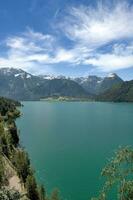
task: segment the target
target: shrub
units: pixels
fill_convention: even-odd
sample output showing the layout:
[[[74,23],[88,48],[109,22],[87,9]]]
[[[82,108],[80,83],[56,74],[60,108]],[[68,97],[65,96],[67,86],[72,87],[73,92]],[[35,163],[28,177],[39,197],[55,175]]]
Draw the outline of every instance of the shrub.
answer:
[[[59,191],[56,187],[56,190],[55,188],[51,194],[50,199],[51,200],[60,200],[61,199],[60,196]]]
[[[27,195],[30,200],[39,200],[39,195],[37,186],[35,178],[33,175],[28,175],[27,180],[26,178],[26,183]]]
[[[20,200],[21,197],[19,192],[18,192],[14,190],[10,190],[8,189],[3,187],[3,188],[0,189],[0,200]]]
[[[15,149],[13,153],[12,154],[12,158],[11,160],[13,164],[16,168],[17,171],[20,178],[23,178],[21,179],[25,182],[28,175],[29,175],[30,167],[30,161],[28,155],[24,150],[20,149],[16,150]]]
[[[133,175],[133,149],[129,147],[124,147],[126,148],[121,148],[115,153],[115,157],[111,159],[110,163],[102,170],[102,176],[104,176],[106,180],[101,192],[98,198],[92,198],[92,200],[103,200],[107,199],[108,194],[111,189],[115,187],[115,188],[117,187],[118,188],[117,195],[118,199],[121,200],[133,200],[133,179],[132,181]]]

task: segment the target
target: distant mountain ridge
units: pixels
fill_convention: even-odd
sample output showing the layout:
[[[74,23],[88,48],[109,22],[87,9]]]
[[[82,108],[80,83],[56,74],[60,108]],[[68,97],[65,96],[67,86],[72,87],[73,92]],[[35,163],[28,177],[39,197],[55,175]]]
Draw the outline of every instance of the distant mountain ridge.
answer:
[[[40,98],[52,96],[57,96],[80,97],[84,97],[91,98],[96,95],[102,94],[117,84],[119,84],[123,83],[123,80],[116,74],[112,73],[108,75],[109,76],[103,78],[95,76],[82,77],[76,78],[71,78],[63,76],[57,76],[41,75],[36,76],[26,72],[21,69],[11,68],[1,68],[0,71],[0,96],[4,96],[10,98],[12,98],[18,100],[39,100]]]
[[[114,73],[110,73],[108,76],[101,78],[103,77],[93,76],[83,77],[72,79],[74,80],[82,86],[86,91],[95,95],[97,95],[103,93],[107,90],[114,86],[115,84],[122,83],[123,81],[118,75]]]
[[[108,76],[104,77],[99,77],[94,75],[90,75],[85,77],[77,77],[75,78],[67,77],[60,75],[61,76],[42,75],[39,77],[44,77],[42,78],[51,80],[55,79],[67,79],[72,80],[76,82],[84,88],[86,92],[90,93],[94,95],[97,95],[103,93],[107,90],[111,88],[114,85],[120,83],[124,82],[123,81],[117,74],[113,73],[109,73]]]
[[[54,79],[50,80],[40,76],[35,76],[20,69],[8,68],[1,68],[0,71],[0,96],[2,96],[19,100],[38,100],[43,97],[51,96],[55,95],[62,96],[70,96],[79,97],[88,96],[88,94],[79,84],[72,80],[64,79]]]

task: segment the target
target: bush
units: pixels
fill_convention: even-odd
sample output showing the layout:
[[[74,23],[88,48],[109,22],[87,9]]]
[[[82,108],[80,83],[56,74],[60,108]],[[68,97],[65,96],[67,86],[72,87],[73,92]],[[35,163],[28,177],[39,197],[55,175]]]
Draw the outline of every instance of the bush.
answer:
[[[54,189],[52,193],[51,192],[50,200],[60,200],[61,198],[60,197],[59,190],[58,189]]]
[[[20,200],[21,197],[19,192],[18,192],[14,190],[10,190],[3,187],[3,188],[0,189],[0,200]]]
[[[27,180],[26,178],[26,183],[27,195],[30,200],[40,200],[39,197],[38,189],[37,186],[35,178],[33,175],[28,175]]]
[[[17,171],[20,178],[23,178],[21,179],[25,182],[28,175],[29,175],[30,169],[30,161],[28,155],[24,150],[18,149],[19,150],[15,150],[12,154],[12,158],[11,160],[13,164],[16,168]]]
[[[2,186],[4,179],[4,165],[3,164],[2,155],[0,153],[0,188]]]
[[[11,150],[12,147],[10,146],[12,146],[11,135],[7,133],[4,131],[4,126],[2,121],[0,124],[0,149],[2,153],[3,153],[8,157],[9,157]]]
[[[46,198],[46,193],[43,185],[41,185],[41,187],[40,185],[38,189],[39,195],[39,200],[45,200]]]
[[[19,139],[17,127],[16,126],[14,121],[13,123],[8,126],[9,127],[9,131],[11,135],[12,140],[12,144],[16,147],[17,147],[19,143]]]
[[[103,200],[107,199],[108,194],[111,189],[115,187],[115,188],[117,187],[118,188],[117,195],[118,199],[121,200],[133,200],[133,179],[132,181],[133,175],[133,149],[129,147],[124,147],[126,148],[121,148],[115,153],[115,157],[111,159],[110,163],[102,170],[102,177],[103,175],[106,179],[105,183],[100,194],[98,198],[92,198],[92,200]]]

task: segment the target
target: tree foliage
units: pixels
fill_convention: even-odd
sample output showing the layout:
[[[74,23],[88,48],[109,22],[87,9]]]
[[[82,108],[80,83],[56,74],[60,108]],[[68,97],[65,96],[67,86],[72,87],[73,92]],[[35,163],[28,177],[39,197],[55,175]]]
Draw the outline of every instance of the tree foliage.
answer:
[[[0,200],[20,200],[21,198],[21,197],[20,193],[14,190],[11,190],[4,187],[3,186],[0,190]]]
[[[36,182],[35,176],[32,170],[31,169],[30,160],[27,153],[24,150],[24,149],[19,146],[19,137],[17,129],[15,122],[15,119],[20,116],[20,112],[15,107],[20,105],[20,103],[15,101],[3,98],[0,98],[0,200],[45,200],[45,196],[46,196],[44,187],[42,186],[39,187],[37,183]],[[5,174],[8,172],[6,170],[5,172],[6,166],[6,165],[4,161],[5,159],[13,170],[18,173],[19,178],[21,179],[22,183],[25,187],[25,191],[27,191],[27,197],[25,193],[24,195],[19,192],[14,190],[10,190],[10,187],[8,178]]]
[[[15,112],[13,111],[18,112],[16,110],[16,106],[20,106],[21,105],[20,102],[5,98],[1,97],[0,98],[0,112],[2,116],[4,116],[8,113],[6,112]]]
[[[50,198],[50,200],[60,200],[60,198],[61,200],[59,191],[56,187],[52,192]]]
[[[1,152],[7,156],[8,158],[11,152],[12,146],[11,135],[7,133],[4,129],[4,123],[2,122],[0,122],[0,148]]]
[[[43,185],[42,185],[38,187],[39,196],[39,200],[45,200],[46,198],[46,193],[45,189]]]
[[[4,179],[4,166],[1,153],[0,154],[0,188],[2,186]]]
[[[16,151],[15,149],[12,155],[12,159],[11,160],[13,165],[15,166],[18,173],[19,177],[21,177],[24,182],[25,182],[28,175],[30,171],[30,161],[28,155],[25,151],[21,149],[17,149]]]
[[[121,102],[133,102],[133,81],[125,81],[127,82],[122,82],[124,83],[114,85],[111,89],[108,90],[104,93],[96,97],[96,100],[101,101],[106,101]]]
[[[92,198],[92,200],[106,200],[109,192],[112,188],[117,186],[118,190],[117,191],[117,199],[120,200],[133,200],[133,149],[129,147],[124,147],[126,148],[121,148],[116,152],[114,157],[112,158],[110,162],[102,171],[102,176],[105,177],[106,180],[101,192],[98,198]]]
[[[39,195],[36,181],[34,176],[32,175],[28,175],[27,180],[26,178],[26,183],[27,195],[30,200],[39,200]]]
[[[19,142],[19,137],[17,128],[15,122],[11,122],[13,123],[9,124],[8,128],[9,130],[9,132],[11,136],[12,140],[12,144],[16,147],[18,146]]]

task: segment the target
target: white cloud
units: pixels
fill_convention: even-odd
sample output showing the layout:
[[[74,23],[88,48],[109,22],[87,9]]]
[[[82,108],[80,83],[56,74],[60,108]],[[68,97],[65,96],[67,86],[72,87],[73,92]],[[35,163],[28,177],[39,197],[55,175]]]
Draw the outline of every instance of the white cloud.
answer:
[[[46,66],[63,62],[72,63],[76,63],[78,56],[78,48],[68,50],[60,46],[52,35],[45,35],[41,33],[28,29],[28,31],[23,33],[19,36],[15,36],[7,38],[5,42],[5,44],[7,48],[7,53],[6,57],[0,57],[0,67],[10,66],[14,67],[18,67],[18,66],[28,70],[28,69],[33,67],[38,66],[38,67],[42,65],[44,68],[46,64]]]
[[[37,66],[39,67],[39,63],[42,64],[48,63],[50,59],[51,56],[50,55],[53,50],[54,46],[56,46],[56,43],[54,37],[50,35],[45,35],[41,33],[35,32],[33,30],[29,29],[25,32],[18,36],[8,37],[5,41],[5,47],[7,48],[7,52],[5,57],[0,57],[0,67],[20,67],[27,70]]]
[[[48,69],[48,67],[54,66],[60,63],[67,63],[73,65],[91,65],[103,71],[114,71],[119,69],[128,68],[133,66],[133,6],[129,6],[127,2],[120,1],[112,7],[108,5],[98,4],[96,8],[82,6],[70,8],[68,14],[62,19],[58,23],[57,27],[61,29],[63,34],[60,35],[67,38],[72,43],[71,48],[64,47],[62,44],[60,44],[56,36],[33,31],[32,29],[28,28],[27,31],[18,35],[6,38],[5,43],[5,47],[7,48],[6,55],[0,57],[0,67],[10,66],[13,67],[21,67],[26,70],[38,68]],[[108,44],[111,48],[105,48]]]
[[[76,44],[76,48],[74,47],[73,51],[77,51],[77,45],[80,50],[77,53],[78,57],[80,54],[79,64],[92,65],[99,68],[100,70],[107,71],[113,71],[125,68],[133,67],[133,10],[133,6],[129,5],[126,1],[117,1],[114,6],[111,7],[109,4],[103,4],[105,5],[99,3],[96,8],[81,6],[77,8],[74,7],[69,9],[69,14],[66,16],[64,21],[59,24],[59,26],[65,34],[67,38],[71,40]],[[102,47],[106,53],[99,52]],[[110,50],[107,50],[105,46],[110,45]],[[86,53],[81,49],[86,48]],[[125,45],[125,41],[128,43]]]
[[[98,53],[97,53],[91,58],[85,60],[85,64],[88,64],[96,66],[103,71],[113,71],[126,68],[133,67],[133,44],[128,45],[122,44],[114,44],[112,48],[112,52],[108,53],[102,53],[104,54]]]
[[[98,54],[96,58],[91,58],[85,61],[85,64],[88,64],[96,66],[103,71],[113,71],[126,68],[133,67],[133,55],[129,55],[123,56],[123,55],[107,54],[100,54],[99,56]]]
[[[66,35],[69,39],[79,43],[86,44],[93,47],[97,47],[108,43],[114,40],[117,40],[125,38],[133,38],[133,7],[129,6],[126,2],[121,1],[117,3],[116,3],[114,7],[110,8],[110,6],[106,4],[106,5],[99,4],[96,8],[82,6],[77,8],[74,7],[69,10],[69,15],[65,17],[65,22],[60,23],[60,27],[64,31]]]
[[[123,56],[129,55],[133,55],[133,43],[132,41],[129,45],[123,44],[118,44],[116,43],[113,47],[113,53],[117,55],[122,55],[120,56],[124,55]]]

